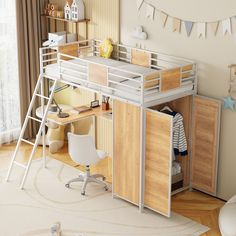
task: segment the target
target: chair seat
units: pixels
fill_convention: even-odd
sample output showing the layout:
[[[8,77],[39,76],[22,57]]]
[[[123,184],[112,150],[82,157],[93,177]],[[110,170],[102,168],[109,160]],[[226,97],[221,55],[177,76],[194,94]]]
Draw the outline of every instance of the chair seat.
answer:
[[[101,159],[105,159],[103,158],[107,157],[107,153],[105,151],[101,150],[97,150],[98,157]]]

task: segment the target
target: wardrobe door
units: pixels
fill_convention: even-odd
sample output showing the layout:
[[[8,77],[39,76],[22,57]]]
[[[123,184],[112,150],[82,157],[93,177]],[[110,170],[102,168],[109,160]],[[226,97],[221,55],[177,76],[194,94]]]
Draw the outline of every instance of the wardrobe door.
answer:
[[[219,101],[204,97],[196,96],[193,101],[193,120],[192,143],[192,154],[191,177],[192,187],[194,188],[212,195],[216,195],[217,175],[218,161],[218,157],[219,135],[220,124],[221,102]]]
[[[136,106],[122,102],[118,101],[114,101],[113,105],[114,125],[114,147],[113,154],[114,152],[113,163],[113,194],[131,202],[138,205],[139,201],[140,167],[140,108]]]
[[[146,110],[146,148],[145,171],[145,187],[144,202],[145,206],[158,212],[166,216],[170,217],[171,203],[171,178],[172,156],[172,135],[173,117],[169,115],[155,111],[151,110]]]

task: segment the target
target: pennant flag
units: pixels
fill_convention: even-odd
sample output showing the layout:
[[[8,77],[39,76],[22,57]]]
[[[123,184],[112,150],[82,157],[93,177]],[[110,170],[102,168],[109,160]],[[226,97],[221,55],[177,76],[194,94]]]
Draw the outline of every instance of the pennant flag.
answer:
[[[137,0],[137,9],[139,10],[140,9],[142,5],[144,0]]]
[[[168,17],[168,15],[167,14],[161,11],[161,13],[160,14],[163,26],[164,28]]]
[[[177,18],[173,18],[173,32],[178,32],[178,34],[181,30],[181,20]]]
[[[217,32],[219,27],[219,21],[215,22],[210,23],[210,25],[215,36]]]
[[[205,38],[206,34],[206,23],[204,23],[200,22],[202,23],[197,23],[197,34],[199,38],[201,37]]]
[[[154,19],[154,7],[148,4],[147,3],[146,12],[146,18],[148,18],[152,20]]]
[[[222,23],[222,27],[223,35],[225,35],[228,31],[229,34],[233,33],[231,31],[231,22],[230,18],[223,20]]]
[[[188,37],[190,36],[193,26],[193,22],[189,21],[184,21],[185,26]]]

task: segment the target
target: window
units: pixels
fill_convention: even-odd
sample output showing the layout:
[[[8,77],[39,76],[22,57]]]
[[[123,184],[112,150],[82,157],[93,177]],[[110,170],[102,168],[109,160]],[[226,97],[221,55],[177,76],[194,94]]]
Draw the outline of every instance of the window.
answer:
[[[20,120],[19,97],[19,88],[18,71],[17,50],[16,27],[15,0],[0,0],[0,61],[0,144],[9,142],[17,139],[20,131]]]

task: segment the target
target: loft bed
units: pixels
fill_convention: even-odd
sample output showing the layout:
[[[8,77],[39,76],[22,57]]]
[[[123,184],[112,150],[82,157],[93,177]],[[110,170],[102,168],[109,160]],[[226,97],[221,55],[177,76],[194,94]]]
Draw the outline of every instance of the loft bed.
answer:
[[[100,46],[103,41],[97,40],[88,40],[68,44],[57,47],[46,47],[40,49],[41,74],[46,77],[51,78],[55,78],[64,83],[77,87],[85,88],[94,92],[140,106],[149,107],[165,101],[174,97],[175,99],[181,97],[191,95],[196,93],[197,84],[196,73],[196,65],[193,61],[145,50],[130,47],[118,44],[113,45],[114,50],[110,59],[100,57]]]

